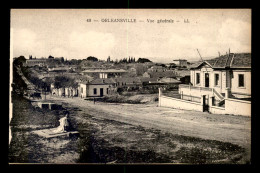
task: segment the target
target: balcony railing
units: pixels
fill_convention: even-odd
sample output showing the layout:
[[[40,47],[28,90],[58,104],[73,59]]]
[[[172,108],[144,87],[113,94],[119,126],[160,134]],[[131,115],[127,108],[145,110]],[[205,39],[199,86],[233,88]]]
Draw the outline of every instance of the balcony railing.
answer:
[[[181,84],[180,83],[179,88],[188,88],[198,90],[211,91],[213,91],[213,88],[201,87],[189,85]]]
[[[219,101],[223,101],[224,99],[224,97],[217,91],[213,88],[202,87],[189,85],[181,84],[179,86],[179,90],[183,89],[181,88],[189,89],[191,91],[197,90],[198,92],[205,91],[209,93],[212,93],[212,95],[216,96]],[[184,93],[183,93],[184,95],[186,94]],[[189,93],[188,90],[187,92]]]

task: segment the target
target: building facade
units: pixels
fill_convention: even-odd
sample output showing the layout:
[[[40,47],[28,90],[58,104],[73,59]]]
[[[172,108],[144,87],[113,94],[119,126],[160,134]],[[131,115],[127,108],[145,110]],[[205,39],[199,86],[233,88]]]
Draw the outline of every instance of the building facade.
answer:
[[[96,79],[90,82],[82,83],[79,86],[79,94],[81,98],[92,97],[101,97],[112,94],[116,92],[115,89],[116,89],[115,86],[116,82],[112,79]]]
[[[241,98],[251,97],[251,53],[236,54],[230,53],[230,54],[219,57],[211,60],[205,61],[191,68],[190,73],[190,77],[192,85],[198,87],[214,88],[215,90],[224,95],[226,89],[230,89],[230,93],[232,97]]]

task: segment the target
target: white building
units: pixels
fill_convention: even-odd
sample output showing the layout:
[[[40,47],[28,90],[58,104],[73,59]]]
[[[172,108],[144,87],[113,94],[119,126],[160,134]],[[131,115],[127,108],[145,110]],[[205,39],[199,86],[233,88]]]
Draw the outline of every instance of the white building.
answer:
[[[192,110],[201,111],[206,111],[217,114],[229,114],[238,115],[251,116],[251,53],[231,53],[229,54],[199,63],[191,68],[190,73],[190,85],[179,85],[179,90],[180,98],[166,97],[162,92],[162,90],[159,91],[159,106],[172,107],[172,108]]]
[[[104,79],[104,78],[117,77],[122,76],[122,74],[128,72],[122,69],[92,69],[94,70],[90,69],[92,70],[85,70],[81,72],[84,75],[86,75],[98,77]]]
[[[191,68],[190,73],[191,82],[193,86],[209,88],[213,88],[224,96],[227,88],[230,89],[230,96],[233,97],[240,98],[251,97],[251,53],[236,54],[230,53],[229,55],[225,55],[211,60],[205,61]]]
[[[112,94],[116,92],[115,89],[116,89],[115,86],[116,82],[112,79],[110,78],[107,78],[103,79],[96,79],[90,82],[81,83],[79,87],[79,94],[81,98],[92,97],[102,97],[107,95]]]

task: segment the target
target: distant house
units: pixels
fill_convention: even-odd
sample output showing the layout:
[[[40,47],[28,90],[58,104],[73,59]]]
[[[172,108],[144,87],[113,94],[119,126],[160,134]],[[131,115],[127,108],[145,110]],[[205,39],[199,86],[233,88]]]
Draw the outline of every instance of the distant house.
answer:
[[[160,79],[159,78],[158,82],[168,84],[180,84],[181,82],[182,81],[173,78],[169,78],[165,77]]]
[[[54,84],[51,84],[50,88],[51,94],[56,96],[73,97],[77,97],[79,93],[78,88],[69,87],[55,88]]]
[[[121,78],[115,78],[117,88],[125,88],[132,89],[137,88],[141,86],[142,86],[142,84],[141,80],[137,77],[123,77]]]
[[[190,70],[175,70],[174,72],[176,75],[176,79],[182,82],[182,84],[189,84],[190,82]]]
[[[98,77],[103,79],[104,78],[109,78],[122,76],[122,74],[128,72],[122,69],[94,69],[92,70],[85,70],[81,72],[84,75],[90,75],[88,76]]]
[[[168,70],[170,71],[156,72],[145,72],[143,75],[143,77],[147,78],[145,77],[152,78],[162,78],[164,77],[173,78],[177,75],[173,72],[175,71]]]
[[[153,66],[146,71],[151,72],[162,72],[166,71],[166,68],[165,68],[161,66]]]
[[[181,81],[182,84],[190,84],[190,75],[187,75],[183,76],[176,76],[176,79],[180,81]]]
[[[141,76],[145,78],[150,78],[152,76],[147,72],[146,72]]]
[[[160,78],[154,78],[140,77],[140,81],[142,82],[142,87],[148,89],[157,89],[161,87],[165,88],[172,87],[176,87],[181,83],[180,81],[173,78],[164,77]]]
[[[40,66],[41,67],[46,65],[47,59],[45,58],[37,58],[39,59],[33,58],[35,59],[26,59],[26,61],[24,65],[27,66],[31,67],[34,66]]]
[[[84,82],[80,83],[79,90],[79,94],[81,98],[92,97],[102,97],[111,94],[115,93],[115,88],[116,82],[111,78],[105,78],[103,79],[95,79],[89,82]]]
[[[68,67],[56,67],[50,68],[49,66],[48,71],[51,72],[62,72],[60,73],[65,72],[66,72],[71,69]]]
[[[142,85],[145,85],[149,83],[157,82],[159,80],[157,78],[143,77],[139,77],[140,81],[141,81]]]
[[[137,71],[136,68],[132,67],[129,69],[129,72],[134,75],[137,75]]]
[[[187,67],[188,63],[187,64],[187,60],[183,59],[176,59],[178,60],[173,60],[177,66],[182,67]]]

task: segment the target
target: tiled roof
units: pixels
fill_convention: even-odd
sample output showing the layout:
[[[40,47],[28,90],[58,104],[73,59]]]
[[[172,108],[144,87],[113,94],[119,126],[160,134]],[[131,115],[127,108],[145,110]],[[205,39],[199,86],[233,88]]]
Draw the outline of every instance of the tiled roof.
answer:
[[[143,77],[139,77],[140,81],[143,82],[148,82],[153,81],[151,82],[157,81],[157,78],[153,78]]]
[[[82,77],[79,78],[81,79],[77,80],[83,83],[87,83],[86,82],[94,80],[93,79],[93,77],[86,75]]]
[[[204,61],[205,62],[209,64],[212,68],[251,68],[251,53],[231,53],[227,55],[223,55],[219,57],[212,59]],[[196,68],[200,66],[203,62],[198,63],[194,64],[191,68]]]
[[[175,77],[176,75],[172,72],[174,71],[165,71],[163,72],[147,72],[150,74],[151,78],[166,77]]]
[[[232,61],[231,62],[230,68],[231,66],[231,68],[242,67],[246,67],[251,68],[251,53],[246,53],[244,54],[236,54]]]
[[[141,83],[141,80],[139,78],[135,77],[124,77],[120,78],[115,78],[115,81],[121,83],[123,83],[121,82],[129,84],[136,83]]]

